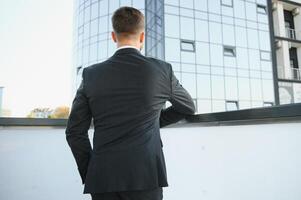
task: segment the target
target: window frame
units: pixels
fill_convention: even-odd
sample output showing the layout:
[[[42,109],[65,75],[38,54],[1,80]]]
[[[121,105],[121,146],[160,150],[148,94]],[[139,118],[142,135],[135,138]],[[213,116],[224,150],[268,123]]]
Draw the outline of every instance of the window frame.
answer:
[[[223,0],[220,0],[221,7],[222,6],[233,8],[233,0],[231,0],[231,5],[229,5],[223,2]]]
[[[268,102],[264,101],[263,103],[263,107],[273,107],[274,105],[274,103],[272,102]],[[269,105],[268,106],[268,104],[269,104]]]
[[[271,52],[270,51],[260,50],[260,60],[263,61],[271,61]],[[262,53],[269,53],[269,59],[267,59],[263,58]]]
[[[195,52],[196,48],[195,47],[195,41],[192,40],[180,39],[180,49],[181,51],[190,52]],[[184,49],[182,44],[184,43],[189,44],[191,44],[193,48],[193,50],[185,49]]]
[[[223,45],[223,56],[232,57],[236,57],[237,53],[236,52],[236,47],[234,46]],[[228,49],[232,50],[233,54],[234,55],[224,54],[226,53],[226,49]]]
[[[256,4],[256,10],[257,14],[262,14],[267,15],[267,6],[260,4]],[[264,10],[264,12],[261,12],[261,10]]]
[[[232,111],[236,111],[234,110],[228,110],[228,105],[227,107],[228,103],[234,103],[235,104],[237,109],[235,110],[239,110],[239,104],[238,100],[225,100],[225,108],[226,112]]]

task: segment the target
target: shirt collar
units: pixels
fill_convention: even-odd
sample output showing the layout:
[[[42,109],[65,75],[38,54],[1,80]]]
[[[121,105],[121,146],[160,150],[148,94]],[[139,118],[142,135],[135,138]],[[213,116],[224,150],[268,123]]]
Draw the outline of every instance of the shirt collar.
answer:
[[[116,49],[116,51],[121,50],[119,49],[129,48],[133,48],[138,50],[139,51],[141,50],[137,48],[137,47],[129,45],[123,45],[125,46],[121,46]]]

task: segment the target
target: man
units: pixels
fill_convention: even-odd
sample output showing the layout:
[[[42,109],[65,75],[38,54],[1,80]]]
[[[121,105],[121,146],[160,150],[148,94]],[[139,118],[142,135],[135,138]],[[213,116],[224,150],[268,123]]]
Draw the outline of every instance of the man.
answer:
[[[88,67],[83,70],[82,80],[74,99],[66,130],[66,138],[75,158],[84,188],[84,193],[90,193],[93,200],[102,199],[119,200],[159,200],[163,199],[162,188],[168,186],[164,156],[162,150],[163,145],[160,136],[160,128],[183,119],[187,115],[194,114],[195,108],[192,98],[182,86],[175,76],[169,63],[153,58],[143,56],[140,51],[143,47],[144,37],[144,15],[138,10],[131,7],[121,7],[115,11],[112,17],[112,23],[113,27],[112,38],[118,47],[114,55],[105,61]],[[93,117],[94,128],[93,149],[92,149],[87,133]],[[170,101],[172,106],[166,109],[162,109],[166,101]]]

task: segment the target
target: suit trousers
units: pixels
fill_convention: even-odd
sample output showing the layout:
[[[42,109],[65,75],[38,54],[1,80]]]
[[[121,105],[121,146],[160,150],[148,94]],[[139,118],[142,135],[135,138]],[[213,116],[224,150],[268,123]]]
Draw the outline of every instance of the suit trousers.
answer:
[[[142,190],[126,191],[115,192],[97,193],[91,194],[92,198],[92,200],[162,200],[163,198],[163,192],[162,187],[158,187],[158,188],[146,190]]]

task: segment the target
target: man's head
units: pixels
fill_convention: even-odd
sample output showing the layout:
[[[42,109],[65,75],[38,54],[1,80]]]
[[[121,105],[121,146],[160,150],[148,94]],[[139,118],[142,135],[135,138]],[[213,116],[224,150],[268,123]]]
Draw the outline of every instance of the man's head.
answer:
[[[144,41],[144,30],[145,26],[144,21],[144,15],[138,10],[132,7],[128,7],[124,6],[126,7],[121,7],[115,11],[111,19],[113,28],[112,37],[113,41],[117,43],[117,46],[127,45],[131,45],[135,46],[140,49],[142,49]]]

